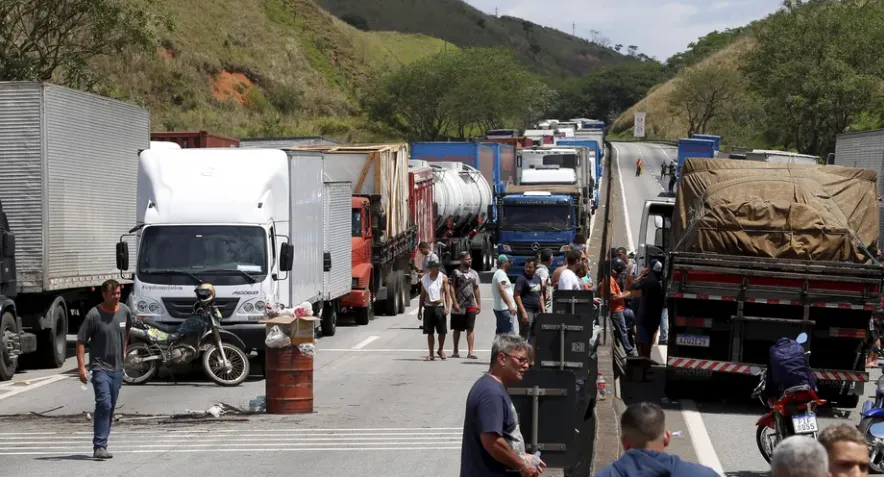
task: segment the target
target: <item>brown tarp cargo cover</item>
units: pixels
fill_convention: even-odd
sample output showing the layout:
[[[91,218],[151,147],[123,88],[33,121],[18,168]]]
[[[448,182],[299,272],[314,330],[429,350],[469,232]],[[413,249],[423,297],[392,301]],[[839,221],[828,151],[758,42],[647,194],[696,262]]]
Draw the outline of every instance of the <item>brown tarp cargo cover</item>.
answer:
[[[685,159],[678,187],[672,225],[672,251],[699,252],[774,258],[865,263],[869,260],[860,245],[877,246],[878,228],[877,175],[876,171],[828,165],[804,165],[721,159]]]

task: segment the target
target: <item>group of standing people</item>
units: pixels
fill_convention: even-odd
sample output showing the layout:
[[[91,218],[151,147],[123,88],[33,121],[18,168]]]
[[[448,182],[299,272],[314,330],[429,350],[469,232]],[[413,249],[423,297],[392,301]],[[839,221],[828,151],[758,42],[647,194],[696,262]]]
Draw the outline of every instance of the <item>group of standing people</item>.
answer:
[[[625,248],[620,247],[612,251],[611,257],[610,302],[612,322],[617,329],[622,344],[628,355],[650,358],[651,350],[659,330],[659,345],[667,345],[668,329],[668,314],[665,305],[665,294],[663,284],[663,257],[652,257],[648,268],[639,272],[636,262],[630,257]]]
[[[676,178],[677,167],[675,161],[670,161],[668,164],[664,162],[661,167],[661,180],[667,175],[671,176],[669,179],[668,190],[669,193],[674,193],[674,188],[676,183],[677,177]]]

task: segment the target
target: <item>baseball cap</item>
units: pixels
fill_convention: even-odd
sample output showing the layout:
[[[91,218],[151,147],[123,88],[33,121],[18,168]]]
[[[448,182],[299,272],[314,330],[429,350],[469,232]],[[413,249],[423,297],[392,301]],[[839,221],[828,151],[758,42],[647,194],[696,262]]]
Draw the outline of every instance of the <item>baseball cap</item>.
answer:
[[[500,254],[497,259],[498,264],[499,263],[510,262],[510,260],[508,256],[504,254]]]
[[[428,268],[437,268],[441,265],[440,264],[438,261],[434,260],[429,260],[427,264]]]

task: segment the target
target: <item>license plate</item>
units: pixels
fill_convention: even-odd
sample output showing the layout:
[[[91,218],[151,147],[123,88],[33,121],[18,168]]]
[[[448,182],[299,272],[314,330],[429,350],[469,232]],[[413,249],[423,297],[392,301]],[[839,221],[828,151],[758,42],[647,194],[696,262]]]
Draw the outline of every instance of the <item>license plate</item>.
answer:
[[[804,415],[793,416],[792,419],[794,432],[797,434],[805,434],[817,432],[818,430],[817,420],[814,414],[802,414]]]
[[[698,378],[708,378],[712,376],[712,372],[713,371],[709,370],[690,368],[675,368],[674,371],[676,375],[687,377]]]
[[[685,346],[697,347],[710,348],[710,336],[677,334],[676,337],[676,345]]]

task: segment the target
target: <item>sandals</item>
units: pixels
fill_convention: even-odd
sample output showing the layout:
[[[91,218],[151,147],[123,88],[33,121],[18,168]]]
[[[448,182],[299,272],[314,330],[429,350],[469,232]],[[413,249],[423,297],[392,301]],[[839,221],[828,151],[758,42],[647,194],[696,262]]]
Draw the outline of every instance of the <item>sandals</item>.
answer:
[[[434,361],[435,359],[435,357],[431,355],[425,357],[425,361]]]
[[[479,358],[475,355],[471,354],[466,356],[468,357],[466,358],[471,359],[477,359]]]
[[[447,356],[443,353],[445,352],[439,351],[437,354],[441,360],[446,360],[447,358]]]

